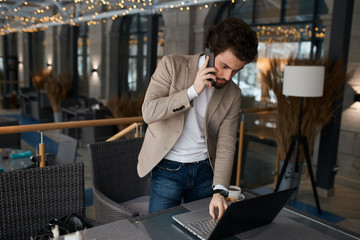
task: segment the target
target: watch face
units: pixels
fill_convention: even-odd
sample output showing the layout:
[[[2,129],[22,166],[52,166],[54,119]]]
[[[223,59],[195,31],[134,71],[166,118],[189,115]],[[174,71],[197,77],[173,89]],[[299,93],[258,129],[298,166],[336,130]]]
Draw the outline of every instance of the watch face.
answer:
[[[222,191],[221,196],[222,194],[225,198],[228,197],[228,192],[226,191]]]

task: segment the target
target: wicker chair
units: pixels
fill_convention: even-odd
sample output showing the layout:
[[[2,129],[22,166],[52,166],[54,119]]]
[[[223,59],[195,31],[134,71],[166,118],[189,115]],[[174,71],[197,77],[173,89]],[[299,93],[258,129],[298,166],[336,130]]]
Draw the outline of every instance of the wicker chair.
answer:
[[[92,165],[94,207],[96,221],[103,223],[129,218],[140,215],[147,214],[149,198],[151,178],[149,175],[143,178],[138,177],[136,168],[138,155],[144,138],[135,138],[131,139],[124,139],[108,142],[99,142],[87,145]]]
[[[72,213],[76,213],[80,216],[85,217],[84,171],[84,163],[73,163],[75,164],[59,165],[41,168],[37,168],[27,169],[10,172],[5,172],[0,174],[0,239],[24,239],[28,240],[53,219],[62,217]]]

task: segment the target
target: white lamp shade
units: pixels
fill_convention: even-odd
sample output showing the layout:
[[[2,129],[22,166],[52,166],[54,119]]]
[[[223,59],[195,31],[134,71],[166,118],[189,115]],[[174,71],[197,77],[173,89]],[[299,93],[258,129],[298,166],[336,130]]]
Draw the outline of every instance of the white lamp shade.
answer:
[[[306,97],[320,97],[323,95],[323,91],[325,71],[325,66],[285,66],[284,71],[283,90],[283,94],[287,96]]]

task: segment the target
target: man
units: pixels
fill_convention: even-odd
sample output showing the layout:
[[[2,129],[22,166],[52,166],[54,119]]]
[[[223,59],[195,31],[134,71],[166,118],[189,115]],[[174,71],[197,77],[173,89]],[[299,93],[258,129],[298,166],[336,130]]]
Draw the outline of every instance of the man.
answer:
[[[231,176],[236,146],[236,135],[240,110],[241,91],[231,78],[248,63],[254,60],[257,54],[258,39],[255,32],[242,20],[235,18],[229,18],[208,29],[205,40],[205,47],[213,51],[215,56],[215,67],[207,67],[209,59],[202,54],[190,55],[172,55],[163,57],[152,77],[146,93],[142,108],[143,118],[148,125],[143,145],[139,155],[138,173],[141,178],[152,171],[152,181],[149,212],[157,211],[178,205],[182,202],[188,202],[207,197],[213,195],[209,207],[209,212],[212,217],[220,219],[228,205],[225,199],[227,195]],[[214,79],[213,87],[209,79]],[[218,207],[218,217],[214,214]]]

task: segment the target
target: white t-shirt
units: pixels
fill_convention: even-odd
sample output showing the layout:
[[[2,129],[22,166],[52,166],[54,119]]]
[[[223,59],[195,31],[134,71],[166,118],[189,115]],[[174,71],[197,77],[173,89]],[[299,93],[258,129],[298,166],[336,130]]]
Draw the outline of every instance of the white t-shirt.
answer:
[[[187,94],[190,101],[193,101],[193,107],[189,109],[189,111],[185,123],[182,134],[181,135],[173,147],[169,152],[164,158],[170,160],[186,163],[194,162],[204,160],[208,158],[207,146],[205,139],[204,120],[207,107],[208,103],[213,92],[213,88],[209,89],[205,88],[203,92],[198,96],[193,86],[192,86],[187,90]],[[205,62],[205,57],[203,54],[199,59],[199,70]]]

